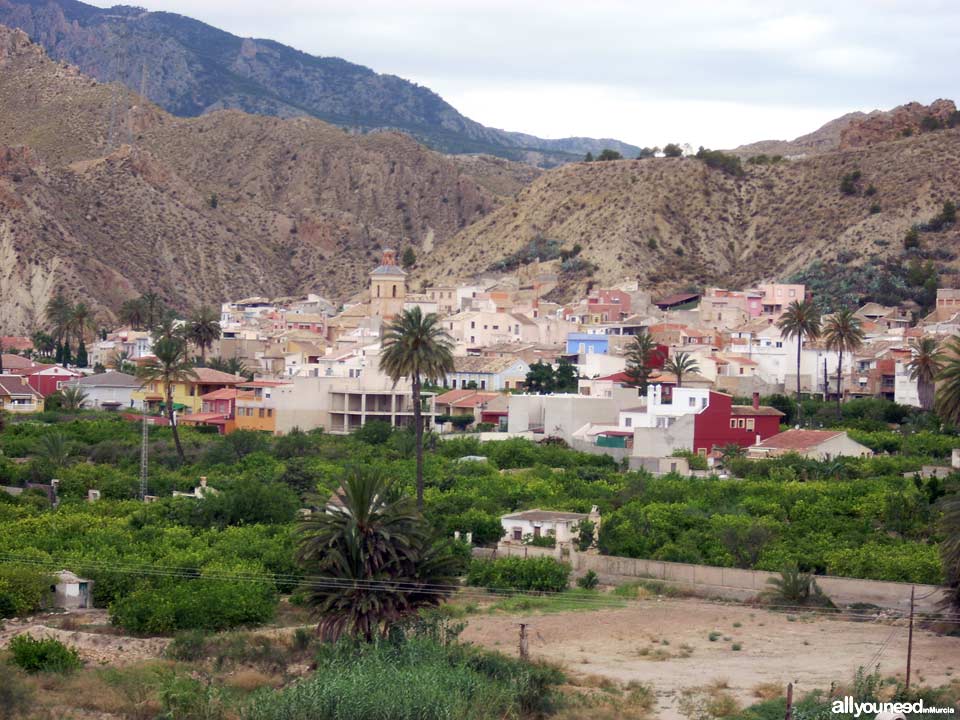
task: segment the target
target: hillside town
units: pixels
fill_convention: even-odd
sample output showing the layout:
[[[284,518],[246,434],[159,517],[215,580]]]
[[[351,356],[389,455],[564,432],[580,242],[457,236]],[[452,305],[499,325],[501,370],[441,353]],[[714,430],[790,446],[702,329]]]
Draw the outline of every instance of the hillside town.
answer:
[[[379,367],[383,332],[400,314],[417,307],[424,316],[435,315],[452,345],[453,368],[423,395],[424,428],[446,435],[478,431],[484,440],[558,438],[581,451],[611,455],[633,467],[677,469],[677,456],[688,452],[716,460],[726,445],[741,446],[751,458],[792,451],[814,458],[867,455],[871,451],[837,431],[785,428],[783,411],[760,403],[760,398],[799,393],[826,401],[877,397],[920,408],[918,381],[909,368],[917,341],[925,336],[944,339],[960,331],[960,290],[939,288],[934,310],[921,318],[904,308],[867,303],[853,312],[863,340],[842,356],[823,337],[798,339],[781,329],[779,322],[791,304],[811,298],[802,284],[769,283],[746,289],[713,288],[653,297],[634,281],[591,290],[566,305],[548,299],[558,280],[549,263],[533,262],[508,275],[413,289],[394,249],[384,249],[380,263],[369,271],[369,287],[341,306],[317,295],[280,298],[250,297],[222,303],[218,334],[206,355],[232,361],[243,375],[201,366],[171,389],[175,422],[188,426],[209,426],[221,434],[248,429],[282,436],[295,428],[347,435],[376,420],[394,427],[411,427],[414,408],[409,377],[395,382]],[[151,423],[168,423],[163,382],[140,382],[135,370],[153,357],[151,331],[125,326],[90,339],[87,367],[32,360],[36,350],[29,338],[5,337],[0,407],[17,414],[42,411],[45,398],[68,387],[83,391],[83,407],[117,411],[134,421],[147,414]],[[642,335],[654,342],[647,377],[639,383],[629,356]],[[554,379],[563,366],[569,371],[565,382],[537,383],[538,369]]]

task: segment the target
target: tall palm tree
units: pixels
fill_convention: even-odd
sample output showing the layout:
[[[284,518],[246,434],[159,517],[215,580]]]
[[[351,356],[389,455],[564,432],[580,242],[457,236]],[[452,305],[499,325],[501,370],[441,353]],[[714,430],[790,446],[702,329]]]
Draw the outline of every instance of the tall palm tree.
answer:
[[[319,618],[318,632],[329,642],[347,636],[369,642],[386,635],[392,625],[415,614],[422,608],[438,605],[453,587],[459,564],[445,548],[431,540],[428,525],[409,497],[397,497],[391,486],[377,473],[356,471],[344,480],[334,502],[327,504],[325,510],[312,513],[298,527],[297,558],[307,575],[308,601]]]
[[[41,330],[37,330],[31,337],[34,349],[37,354],[44,357],[52,355],[55,350],[55,341],[49,334]]]
[[[423,315],[418,305],[399,314],[388,327],[383,336],[383,349],[380,359],[380,368],[396,383],[403,377],[408,377],[412,383],[416,445],[416,456],[417,509],[423,511],[423,432],[421,390],[423,382],[438,383],[454,370],[451,338],[441,327],[438,316],[433,313]]]
[[[142,295],[139,300],[143,308],[143,322],[147,329],[152,330],[165,314],[166,308],[163,301],[157,293],[150,291]]]
[[[88,330],[95,329],[95,321],[92,311],[85,303],[81,302],[71,308],[70,324],[70,328],[76,339],[78,346],[84,342]]]
[[[188,358],[186,343],[179,337],[163,337],[153,344],[153,357],[139,369],[139,375],[144,384],[151,382],[158,382],[164,384],[165,396],[165,407],[172,431],[177,451],[181,461],[186,461],[176,424],[173,403],[173,387],[174,383],[196,380],[196,374]]]
[[[922,409],[929,412],[934,408],[935,381],[941,370],[944,358],[940,348],[939,342],[934,336],[911,340],[910,347],[912,357],[907,365],[910,375],[910,379],[917,382],[919,400]]]
[[[941,385],[936,389],[934,406],[937,413],[943,421],[955,425],[960,425],[960,334],[951,339],[946,346],[943,358],[940,362],[940,369],[935,378]]]
[[[119,372],[130,374],[136,373],[136,366],[131,359],[129,351],[121,351],[112,357],[108,364],[110,368]]]
[[[627,363],[626,373],[632,385],[638,388],[641,395],[645,394],[652,371],[652,366],[661,355],[658,345],[649,332],[644,330],[636,334],[625,355]]]
[[[218,315],[210,306],[204,305],[197,309],[189,320],[186,329],[187,338],[200,350],[202,364],[206,364],[206,353],[221,336],[221,329]]]
[[[241,359],[235,357],[227,359],[220,357],[214,357],[205,365],[212,369],[252,379],[253,375],[245,365]]]
[[[777,323],[783,338],[788,339],[796,339],[797,343],[796,374],[796,395],[798,411],[798,424],[802,423],[801,382],[800,372],[802,343],[804,339],[814,340],[819,337],[821,329],[820,318],[820,311],[812,299],[806,297],[803,301],[795,300],[790,304]]]
[[[663,370],[668,373],[675,375],[677,379],[677,388],[682,387],[682,379],[684,375],[698,373],[700,369],[698,364],[691,354],[684,351],[679,351],[665,361],[663,366]]]
[[[48,324],[52,329],[53,336],[56,338],[56,343],[57,347],[62,347],[69,335],[72,319],[72,307],[60,291],[56,295],[48,301],[45,310],[46,319]]]
[[[837,413],[839,418],[841,414],[842,382],[842,372],[843,356],[845,352],[853,353],[863,345],[864,333],[860,319],[850,309],[841,309],[829,317],[823,327],[823,336],[827,350],[838,351],[837,382]]]
[[[124,301],[118,313],[118,317],[121,323],[128,325],[134,330],[141,330],[145,324],[146,308],[142,297]]]

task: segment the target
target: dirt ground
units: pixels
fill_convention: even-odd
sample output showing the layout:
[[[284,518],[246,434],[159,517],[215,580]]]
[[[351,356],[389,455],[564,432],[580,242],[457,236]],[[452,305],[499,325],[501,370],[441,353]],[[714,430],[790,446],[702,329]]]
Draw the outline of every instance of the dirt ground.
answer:
[[[519,622],[529,622],[530,654],[567,665],[572,671],[607,677],[622,682],[639,681],[654,687],[658,702],[657,716],[666,720],[681,717],[676,705],[678,691],[687,687],[699,687],[717,682],[745,705],[758,701],[753,690],[762,683],[795,684],[795,694],[850,681],[858,666],[878,667],[885,676],[904,674],[908,631],[904,621],[849,621],[805,615],[789,615],[748,606],[719,604],[695,599],[644,600],[625,609],[518,615],[483,615],[472,617],[462,639],[505,652],[517,653]],[[921,629],[914,629],[913,681],[934,686],[949,683],[960,671],[960,638],[938,636]]]

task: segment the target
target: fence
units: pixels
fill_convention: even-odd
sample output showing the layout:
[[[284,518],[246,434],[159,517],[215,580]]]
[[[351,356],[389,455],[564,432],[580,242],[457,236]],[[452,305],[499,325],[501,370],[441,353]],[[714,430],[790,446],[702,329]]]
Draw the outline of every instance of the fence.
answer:
[[[477,548],[473,553],[478,557],[520,556],[525,557],[550,556],[569,563],[577,575],[593,570],[603,583],[623,584],[636,579],[655,579],[670,583],[699,595],[744,600],[754,597],[768,587],[767,581],[780,575],[772,572],[600,555],[593,553],[581,553],[567,545],[556,548],[545,548],[502,543],[494,550]],[[946,598],[946,590],[936,586],[829,576],[819,576],[815,579],[823,591],[837,605],[867,603],[904,612],[909,612],[911,587],[915,588],[916,596],[915,608],[919,613],[936,612],[938,604]]]

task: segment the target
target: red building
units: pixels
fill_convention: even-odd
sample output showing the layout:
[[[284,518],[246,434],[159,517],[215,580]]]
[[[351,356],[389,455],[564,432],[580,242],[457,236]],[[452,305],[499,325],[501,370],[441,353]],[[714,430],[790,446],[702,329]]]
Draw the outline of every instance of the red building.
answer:
[[[630,294],[620,290],[610,290],[600,289],[590,293],[587,298],[587,310],[592,315],[599,315],[603,322],[617,322],[630,316],[631,312],[632,300]]]
[[[725,445],[736,444],[742,447],[749,447],[779,433],[780,421],[784,414],[775,408],[759,405],[759,393],[753,393],[753,405],[732,405],[732,396],[710,390],[708,406],[695,416],[693,452],[706,454]]]
[[[4,356],[5,367],[4,371],[8,373],[21,376],[31,387],[45,398],[55,393],[70,381],[83,376],[80,371],[55,365],[37,363],[21,358],[15,367],[6,367],[6,362],[10,356]]]

